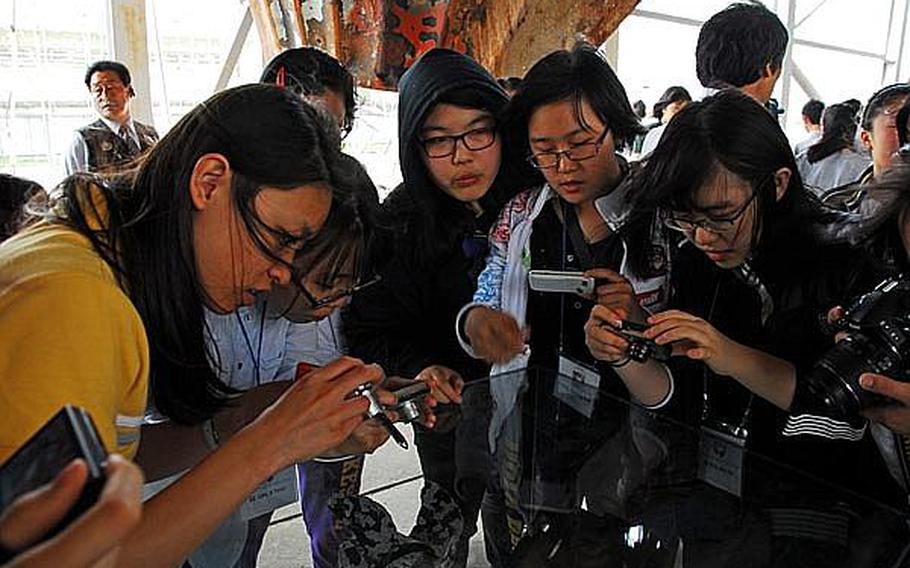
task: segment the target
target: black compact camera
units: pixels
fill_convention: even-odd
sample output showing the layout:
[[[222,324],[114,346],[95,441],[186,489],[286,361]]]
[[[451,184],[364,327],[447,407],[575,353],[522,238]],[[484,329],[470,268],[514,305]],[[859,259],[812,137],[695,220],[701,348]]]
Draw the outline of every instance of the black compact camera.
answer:
[[[863,295],[847,308],[844,315],[835,325],[838,331],[846,331],[850,334],[838,343],[818,360],[808,374],[801,378],[807,399],[799,402],[820,413],[839,419],[854,419],[863,409],[888,404],[890,400],[865,390],[859,384],[859,376],[868,372],[883,374],[900,381],[910,381],[910,281],[900,276],[887,279],[870,292]]]
[[[668,361],[672,353],[672,346],[668,344],[666,345],[659,345],[654,341],[641,335],[648,327],[648,326],[627,320],[622,322],[621,328],[607,324],[602,324],[606,327],[613,333],[620,336],[628,342],[627,354],[632,361],[643,363],[650,359],[663,362]]]
[[[86,511],[97,501],[105,482],[104,469],[108,455],[101,442],[96,429],[88,413],[80,408],[67,405],[52,418],[0,467],[0,511],[4,510],[16,499],[49,483],[74,459],[81,458],[87,463],[88,477],[79,499],[62,520],[44,538],[51,538]]]

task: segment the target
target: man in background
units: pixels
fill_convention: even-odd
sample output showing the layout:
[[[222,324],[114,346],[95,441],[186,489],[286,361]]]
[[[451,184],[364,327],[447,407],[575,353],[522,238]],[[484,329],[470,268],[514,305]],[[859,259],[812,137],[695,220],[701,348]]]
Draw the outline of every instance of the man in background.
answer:
[[[153,127],[133,120],[130,111],[131,100],[135,95],[128,68],[121,63],[112,61],[99,61],[92,64],[86,72],[84,82],[91,95],[96,112],[101,116],[98,120],[76,131],[65,159],[67,175],[79,172],[109,171],[131,161],[152,146],[158,141],[158,135]]]
[[[807,150],[811,146],[818,142],[821,137],[821,117],[826,105],[823,102],[816,99],[811,99],[802,107],[802,115],[803,125],[808,135],[805,139],[797,143],[794,147],[794,155],[798,156]]]
[[[782,65],[788,42],[788,34],[786,28],[775,14],[760,4],[744,3],[735,3],[712,16],[701,28],[696,46],[696,70],[698,78],[702,85],[710,89],[736,88],[767,106],[782,69]]]

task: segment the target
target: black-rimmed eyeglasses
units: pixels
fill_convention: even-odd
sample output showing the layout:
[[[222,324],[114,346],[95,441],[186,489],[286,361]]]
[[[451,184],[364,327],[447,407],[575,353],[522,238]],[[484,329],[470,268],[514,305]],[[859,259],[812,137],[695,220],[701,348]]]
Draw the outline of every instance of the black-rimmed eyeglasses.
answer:
[[[427,138],[420,141],[421,146],[429,158],[441,158],[453,155],[457,144],[460,140],[466,149],[472,151],[484,150],[492,145],[496,139],[496,130],[492,125],[473,129],[457,135],[437,136]]]
[[[735,228],[740,220],[758,195],[758,191],[754,191],[748,200],[735,212],[730,216],[722,218],[712,217],[706,217],[702,219],[694,219],[686,217],[674,212],[668,212],[664,218],[664,223],[668,228],[688,234],[692,234],[699,228],[714,234],[721,235],[727,234]]]
[[[377,283],[382,279],[378,275],[364,282],[355,284],[354,286],[336,291],[318,299],[309,292],[303,282],[300,282],[298,288],[301,294],[309,304],[312,309],[316,309],[330,305],[344,298],[351,297],[356,293]]]
[[[550,151],[533,153],[526,158],[536,168],[541,170],[545,169],[558,168],[561,157],[564,157],[569,160],[575,162],[581,162],[592,158],[599,153],[609,129],[605,128],[598,138],[594,141],[573,145],[568,149],[560,151]]]

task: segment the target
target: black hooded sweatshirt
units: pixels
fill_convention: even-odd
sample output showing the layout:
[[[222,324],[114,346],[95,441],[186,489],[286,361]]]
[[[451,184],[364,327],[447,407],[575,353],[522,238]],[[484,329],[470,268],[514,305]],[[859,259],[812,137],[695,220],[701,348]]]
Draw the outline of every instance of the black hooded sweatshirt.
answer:
[[[510,192],[504,188],[502,169],[488,194],[480,201],[484,212],[479,216],[464,203],[449,196],[432,183],[422,159],[418,135],[421,124],[435,104],[446,101],[447,94],[472,90],[477,98],[487,101],[494,116],[508,102],[505,93],[478,63],[451,50],[435,49],[429,52],[403,76],[399,84],[399,155],[403,181],[384,202],[375,242],[371,245],[371,263],[382,277],[379,283],[358,293],[344,315],[344,327],[351,355],[382,365],[387,374],[412,378],[429,365],[443,365],[457,371],[467,380],[485,377],[490,372],[487,365],[466,355],[457,342],[455,331],[455,319],[461,307],[471,301],[487,252],[487,232]]]

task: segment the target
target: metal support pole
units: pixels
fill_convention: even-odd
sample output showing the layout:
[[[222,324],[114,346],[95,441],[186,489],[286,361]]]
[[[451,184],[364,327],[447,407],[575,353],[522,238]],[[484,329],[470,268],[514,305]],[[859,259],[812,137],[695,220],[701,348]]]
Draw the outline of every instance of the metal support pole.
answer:
[[[896,64],[895,81],[902,81],[902,71],[903,55],[905,47],[905,42],[908,23],[908,13],[910,13],[910,0],[904,0],[904,9],[899,46]]]
[[[247,7],[232,44],[228,55],[224,62],[215,87],[214,92],[218,92],[226,88],[231,75],[234,70],[253,23],[252,13],[248,5]]]
[[[811,82],[807,76],[796,62],[792,62],[792,78],[803,90],[809,97],[811,99],[821,99],[819,92]]]
[[[895,62],[888,60],[888,55],[891,44],[891,38],[893,34],[894,18],[895,14],[896,0],[891,0],[891,7],[889,13],[888,27],[885,40],[883,52],[885,55],[882,64],[881,84],[886,84],[889,66]]]
[[[607,39],[602,48],[605,54],[607,60],[615,72],[618,73],[620,30],[616,29]]]
[[[129,68],[136,97],[131,101],[131,114],[136,120],[152,125],[153,119],[150,92],[149,60],[146,23],[146,0],[108,0],[108,25],[110,42],[109,50],[115,60],[122,62]]]
[[[782,89],[781,103],[785,111],[782,117],[782,123],[785,124],[790,110],[790,98],[792,85],[793,71],[793,61],[792,52],[795,41],[794,37],[796,10],[796,0],[789,0],[788,4],[787,23],[786,23],[789,40],[783,64],[782,77],[781,75]]]

